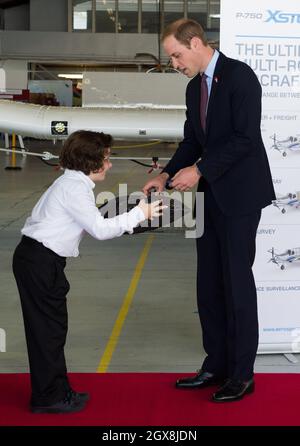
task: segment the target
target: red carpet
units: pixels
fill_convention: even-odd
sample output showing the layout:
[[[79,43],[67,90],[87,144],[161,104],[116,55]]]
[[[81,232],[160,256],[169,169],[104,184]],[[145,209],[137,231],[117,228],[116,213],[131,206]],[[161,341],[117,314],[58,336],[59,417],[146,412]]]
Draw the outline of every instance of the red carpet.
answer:
[[[31,414],[28,410],[28,404],[30,392],[29,374],[0,374],[0,426],[7,426],[167,426],[300,426],[300,374],[255,374],[256,386],[256,392],[246,397],[240,402],[217,404],[210,401],[210,396],[214,388],[192,391],[175,389],[174,382],[181,374],[168,373],[80,374],[70,374],[71,385],[78,391],[89,391],[91,395],[91,400],[84,411],[72,414],[46,415]]]

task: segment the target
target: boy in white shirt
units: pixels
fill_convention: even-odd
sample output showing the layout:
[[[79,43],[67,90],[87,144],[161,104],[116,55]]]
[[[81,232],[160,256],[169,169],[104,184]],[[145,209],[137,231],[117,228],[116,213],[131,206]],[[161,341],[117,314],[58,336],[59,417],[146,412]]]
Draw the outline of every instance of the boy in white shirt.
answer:
[[[64,174],[59,177],[40,198],[21,231],[23,236],[15,251],[13,259],[13,269],[21,300],[30,368],[32,392],[31,401],[31,411],[35,413],[65,413],[76,412],[83,409],[90,396],[86,393],[78,393],[73,390],[68,381],[64,350],[68,327],[66,297],[70,287],[64,273],[67,257],[75,257],[79,255],[78,247],[85,231],[100,241],[120,236],[125,232],[132,233],[134,228],[143,221],[158,216],[163,208],[159,200],[149,204],[143,200],[129,212],[117,216],[113,218],[104,219],[96,206],[93,191],[96,182],[105,180],[106,173],[112,166],[109,159],[112,136],[102,133],[80,130],[69,136],[65,143],[60,156],[60,165],[65,169]]]

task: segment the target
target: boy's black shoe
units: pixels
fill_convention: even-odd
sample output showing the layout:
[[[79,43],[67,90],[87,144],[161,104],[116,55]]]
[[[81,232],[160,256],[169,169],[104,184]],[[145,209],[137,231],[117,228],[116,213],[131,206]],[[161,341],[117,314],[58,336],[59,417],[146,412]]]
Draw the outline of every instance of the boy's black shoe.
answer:
[[[86,401],[85,401],[77,396],[81,394],[68,392],[65,398],[51,405],[45,406],[35,406],[31,405],[31,413],[54,413],[56,414],[61,413],[70,413],[77,412],[85,408]]]
[[[70,392],[77,400],[86,402],[90,400],[90,394],[88,393],[77,392],[72,389],[71,388],[69,392]]]

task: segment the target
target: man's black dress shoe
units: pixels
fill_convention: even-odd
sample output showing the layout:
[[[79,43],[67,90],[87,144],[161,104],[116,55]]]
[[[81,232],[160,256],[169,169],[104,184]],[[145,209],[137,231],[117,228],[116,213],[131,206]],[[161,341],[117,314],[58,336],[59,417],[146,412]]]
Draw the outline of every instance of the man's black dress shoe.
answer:
[[[51,413],[55,414],[62,413],[70,413],[77,412],[84,409],[86,402],[82,399],[78,397],[79,394],[75,393],[67,392],[66,397],[63,399],[51,405],[41,406],[31,405],[31,413]]]
[[[214,393],[212,398],[214,402],[230,402],[240,400],[247,394],[253,393],[255,388],[255,384],[253,379],[245,382],[236,380],[228,379],[223,386]]]
[[[177,379],[176,386],[178,388],[202,388],[217,384],[219,384],[224,381],[224,379],[212,373],[207,372],[200,370],[199,370],[197,374],[195,376]]]

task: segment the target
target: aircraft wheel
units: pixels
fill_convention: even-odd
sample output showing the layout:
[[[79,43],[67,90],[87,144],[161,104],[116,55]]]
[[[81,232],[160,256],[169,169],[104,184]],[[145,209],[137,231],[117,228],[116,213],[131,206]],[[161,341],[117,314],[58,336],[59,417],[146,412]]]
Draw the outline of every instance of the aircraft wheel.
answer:
[[[287,153],[285,152],[283,152],[283,157],[286,157],[287,155]]]
[[[281,211],[283,214],[287,212],[286,211],[285,209],[281,209],[283,210]]]
[[[284,270],[286,268],[284,267],[286,266],[282,265],[280,266],[281,270]]]

